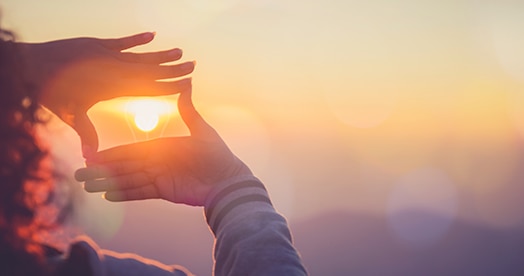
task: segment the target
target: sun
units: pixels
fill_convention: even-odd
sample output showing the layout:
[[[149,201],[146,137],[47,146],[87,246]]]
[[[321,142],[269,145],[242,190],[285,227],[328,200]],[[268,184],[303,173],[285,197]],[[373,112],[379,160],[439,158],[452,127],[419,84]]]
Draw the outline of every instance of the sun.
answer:
[[[130,101],[126,106],[126,110],[133,115],[135,125],[139,129],[144,132],[149,132],[153,130],[157,127],[160,120],[160,115],[170,112],[170,108],[168,103],[164,101],[148,98],[143,99],[138,99]]]
[[[156,128],[157,124],[158,126],[159,116],[156,114],[151,114],[147,112],[139,112],[135,114],[134,119],[135,125],[141,130],[145,132],[148,132]]]

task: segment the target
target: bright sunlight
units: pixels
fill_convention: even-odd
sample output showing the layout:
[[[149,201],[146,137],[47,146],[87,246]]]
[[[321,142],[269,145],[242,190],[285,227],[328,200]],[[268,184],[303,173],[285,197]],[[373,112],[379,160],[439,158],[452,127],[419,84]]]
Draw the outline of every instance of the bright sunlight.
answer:
[[[133,100],[127,103],[126,107],[126,111],[132,114],[134,118],[134,122],[138,129],[142,130],[144,132],[149,132],[156,128],[158,124],[161,115],[165,114],[170,112],[170,107],[168,103],[164,101],[151,98],[143,98],[141,99]]]

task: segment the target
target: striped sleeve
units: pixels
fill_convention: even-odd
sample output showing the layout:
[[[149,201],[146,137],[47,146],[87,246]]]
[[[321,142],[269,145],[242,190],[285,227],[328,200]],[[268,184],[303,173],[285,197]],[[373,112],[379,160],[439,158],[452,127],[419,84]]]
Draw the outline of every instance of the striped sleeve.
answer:
[[[205,214],[207,222],[216,238],[214,253],[215,262],[214,275],[218,276],[229,275],[307,275],[304,267],[297,252],[292,243],[291,235],[286,220],[276,212],[271,202],[267,191],[263,184],[255,176],[244,176],[235,178],[219,184],[215,187],[208,197],[205,204]]]

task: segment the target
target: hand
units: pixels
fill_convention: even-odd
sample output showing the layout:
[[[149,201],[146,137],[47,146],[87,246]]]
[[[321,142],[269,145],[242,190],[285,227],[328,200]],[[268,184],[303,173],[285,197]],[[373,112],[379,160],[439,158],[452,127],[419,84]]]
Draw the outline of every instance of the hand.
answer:
[[[232,153],[214,129],[203,120],[199,113],[195,110],[191,100],[191,91],[185,91],[180,94],[178,101],[178,109],[183,120],[189,129],[191,136],[163,138],[117,147],[96,153],[88,160],[88,167],[77,170],[75,176],[78,181],[85,181],[84,189],[90,192],[105,192],[105,199],[112,201],[123,201],[156,198],[162,198],[177,203],[183,203],[195,206],[203,205],[209,192],[216,183],[236,176],[252,174],[248,167]]]
[[[127,37],[114,39],[80,38],[69,39],[37,44],[24,44],[26,50],[29,69],[31,69],[30,77],[40,91],[41,103],[73,128],[80,135],[84,157],[98,150],[98,139],[95,129],[87,115],[87,110],[97,102],[121,96],[151,96],[171,94],[187,90],[191,87],[191,79],[166,82],[155,82],[160,79],[174,78],[186,75],[192,72],[194,68],[194,62],[188,62],[170,66],[160,64],[177,60],[181,58],[182,52],[179,48],[167,51],[142,53],[120,52],[132,47],[148,43],[154,38],[154,33],[143,33]]]

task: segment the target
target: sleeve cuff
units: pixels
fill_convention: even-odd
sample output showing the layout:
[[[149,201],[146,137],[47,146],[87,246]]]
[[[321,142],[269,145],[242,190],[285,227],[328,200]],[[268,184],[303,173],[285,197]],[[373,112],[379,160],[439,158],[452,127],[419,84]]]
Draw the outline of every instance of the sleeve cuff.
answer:
[[[236,216],[250,212],[269,209],[274,210],[267,191],[261,181],[255,177],[251,176],[239,176],[217,184],[211,192],[206,200],[204,207],[207,222],[214,234],[216,234],[223,221]]]

